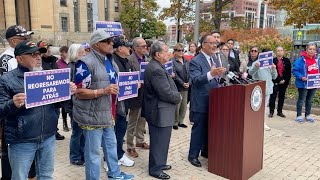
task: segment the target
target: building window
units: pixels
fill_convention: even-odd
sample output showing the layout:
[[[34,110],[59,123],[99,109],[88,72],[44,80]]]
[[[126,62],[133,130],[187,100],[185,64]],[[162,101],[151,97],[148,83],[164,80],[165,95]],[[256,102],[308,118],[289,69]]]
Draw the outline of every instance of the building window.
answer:
[[[115,12],[119,12],[119,0],[115,0]]]
[[[88,32],[92,32],[93,30],[93,5],[92,0],[87,0],[87,14],[88,28]]]
[[[274,27],[275,20],[275,16],[268,16],[267,21],[267,27]]]
[[[68,18],[66,17],[61,17],[61,31],[64,32],[68,32]]]
[[[76,32],[80,32],[79,23],[79,4],[78,0],[74,0],[73,4],[74,6],[74,29],[75,27],[74,31]]]
[[[110,0],[105,0],[105,20],[108,21],[109,20],[108,11],[108,5],[109,7],[108,2]]]
[[[259,28],[264,28],[264,21],[265,17],[264,16],[265,8],[265,4],[263,3],[261,3],[260,13],[260,17]]]
[[[67,0],[60,0],[60,6],[68,7],[67,6]]]
[[[254,17],[255,17],[253,12],[245,12],[245,16],[246,24],[247,28],[253,28],[254,26]]]

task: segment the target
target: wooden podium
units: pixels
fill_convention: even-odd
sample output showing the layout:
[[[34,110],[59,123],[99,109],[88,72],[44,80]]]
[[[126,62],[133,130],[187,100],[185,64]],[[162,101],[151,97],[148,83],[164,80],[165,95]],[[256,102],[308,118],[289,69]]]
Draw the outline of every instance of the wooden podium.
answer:
[[[235,85],[213,89],[210,92],[208,128],[208,171],[217,175],[233,180],[243,180],[249,178],[262,169],[263,165],[263,152],[264,130],[265,91],[265,82],[259,81],[251,84]],[[259,100],[259,86],[261,95]],[[251,107],[251,100],[255,106]],[[258,106],[259,102],[261,103],[259,108]]]

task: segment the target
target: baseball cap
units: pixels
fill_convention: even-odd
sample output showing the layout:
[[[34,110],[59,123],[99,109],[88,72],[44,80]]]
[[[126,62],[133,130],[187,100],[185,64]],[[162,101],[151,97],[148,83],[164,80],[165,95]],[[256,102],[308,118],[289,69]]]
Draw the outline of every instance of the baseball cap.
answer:
[[[132,45],[132,43],[127,41],[123,35],[118,36],[113,38],[113,44],[114,42],[113,48],[117,48],[121,46],[131,47]]]
[[[103,29],[99,29],[97,30],[96,30],[91,34],[90,39],[90,46],[91,46],[96,43],[101,41],[104,40],[111,38],[112,36],[104,30]]]
[[[14,54],[15,56],[19,56],[23,54],[33,53],[39,51],[41,53],[46,53],[47,51],[47,49],[43,47],[38,47],[36,43],[30,40],[25,40],[27,41],[24,41],[20,43],[15,47]]]
[[[37,44],[38,47],[45,48],[47,49],[49,46],[52,46],[52,44],[49,44],[45,41],[39,41]]]
[[[5,37],[6,35],[6,39],[8,39],[14,36],[27,36],[35,33],[31,32],[33,31],[28,31],[24,28],[22,26],[16,25],[12,25],[14,26],[10,26],[7,30],[6,33]]]

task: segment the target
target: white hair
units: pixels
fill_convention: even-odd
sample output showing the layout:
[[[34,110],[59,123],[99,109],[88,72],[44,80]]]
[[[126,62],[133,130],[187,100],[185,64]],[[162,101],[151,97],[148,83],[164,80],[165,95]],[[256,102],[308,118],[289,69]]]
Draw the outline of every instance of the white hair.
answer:
[[[69,62],[75,62],[77,60],[78,54],[81,50],[84,50],[84,47],[80,44],[72,44],[69,48],[67,58]]]

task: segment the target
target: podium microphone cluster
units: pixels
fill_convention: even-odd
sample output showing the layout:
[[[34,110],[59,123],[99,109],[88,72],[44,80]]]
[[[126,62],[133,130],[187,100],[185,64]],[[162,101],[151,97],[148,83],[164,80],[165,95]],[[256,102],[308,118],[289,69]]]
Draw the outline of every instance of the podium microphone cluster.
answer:
[[[231,71],[230,70],[227,74],[227,77],[235,83],[232,84],[242,84],[238,79],[238,77]]]

